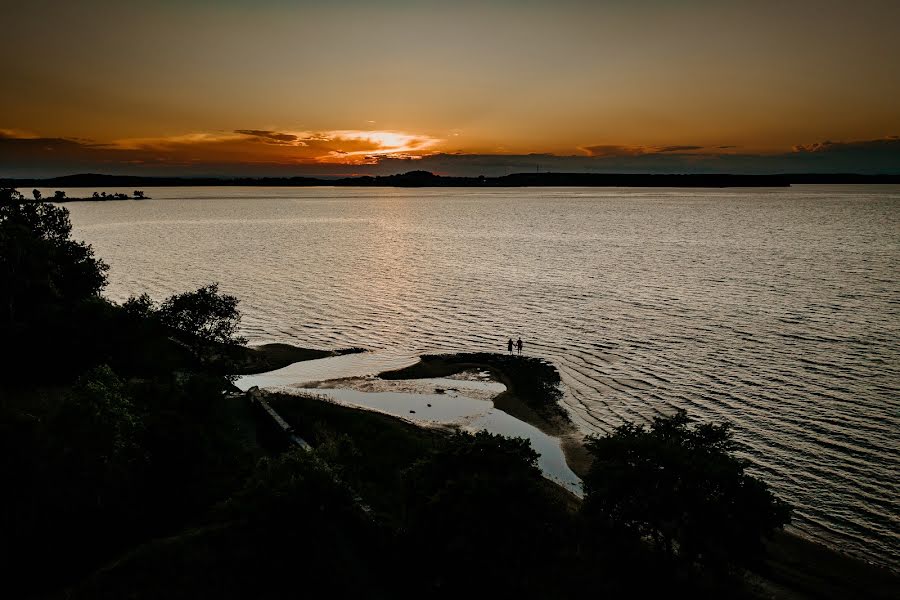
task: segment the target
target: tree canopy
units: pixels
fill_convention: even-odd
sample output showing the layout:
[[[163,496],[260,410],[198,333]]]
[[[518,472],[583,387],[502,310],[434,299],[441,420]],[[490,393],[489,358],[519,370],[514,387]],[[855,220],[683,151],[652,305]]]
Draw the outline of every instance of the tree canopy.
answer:
[[[107,265],[95,257],[91,246],[70,239],[72,227],[67,209],[47,203],[26,201],[17,190],[3,189],[0,193],[0,289],[0,327],[25,326],[36,320],[46,318],[48,314],[98,295],[107,283]]]
[[[158,316],[162,323],[176,330],[190,334],[202,342],[237,343],[245,343],[244,339],[235,335],[240,321],[240,314],[237,308],[238,300],[233,296],[219,293],[218,283],[213,283],[195,291],[174,295],[163,302],[158,311]]]
[[[790,521],[790,508],[772,494],[765,483],[745,472],[747,463],[734,455],[736,446],[728,424],[702,424],[691,426],[685,412],[679,411],[673,416],[655,418],[650,426],[625,423],[608,436],[588,438],[587,447],[595,459],[585,480],[584,517],[597,529],[644,540],[669,559],[677,559],[689,565],[697,563],[721,567],[746,562],[761,551],[761,539]]]

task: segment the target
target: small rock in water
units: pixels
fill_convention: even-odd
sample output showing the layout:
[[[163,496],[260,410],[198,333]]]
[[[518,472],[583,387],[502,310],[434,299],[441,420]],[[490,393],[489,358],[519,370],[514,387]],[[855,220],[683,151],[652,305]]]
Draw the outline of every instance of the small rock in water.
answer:
[[[441,394],[445,392],[445,389],[441,388],[436,388],[435,391],[436,394]]]
[[[416,411],[414,410],[410,410],[409,412],[414,414]]]
[[[432,406],[429,402],[427,405],[427,407],[431,407]]]

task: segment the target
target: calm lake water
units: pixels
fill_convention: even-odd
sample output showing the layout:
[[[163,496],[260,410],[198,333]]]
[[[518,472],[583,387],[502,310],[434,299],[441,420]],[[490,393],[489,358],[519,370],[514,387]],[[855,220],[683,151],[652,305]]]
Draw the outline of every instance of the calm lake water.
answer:
[[[642,421],[683,407],[696,419],[730,421],[753,469],[796,507],[795,526],[806,535],[896,569],[900,552],[900,455],[900,186],[799,186],[788,189],[720,190],[584,189],[414,189],[164,188],[148,190],[153,201],[68,204],[77,236],[88,241],[111,266],[108,296],[117,301],[146,291],[157,299],[213,281],[242,300],[244,334],[254,343],[279,341],[317,347],[366,346],[392,365],[424,352],[505,351],[506,338],[522,336],[527,354],[545,357],[559,367],[566,387],[565,406],[584,433],[608,431],[626,419]]]

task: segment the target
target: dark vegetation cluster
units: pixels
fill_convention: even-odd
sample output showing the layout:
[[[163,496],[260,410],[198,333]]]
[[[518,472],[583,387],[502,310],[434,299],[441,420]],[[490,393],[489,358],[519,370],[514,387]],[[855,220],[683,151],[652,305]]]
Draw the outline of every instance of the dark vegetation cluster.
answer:
[[[236,300],[211,285],[157,303],[143,295],[117,305],[101,297],[107,269],[87,245],[73,241],[65,208],[24,200],[11,189],[0,193],[0,333],[11,351],[0,386],[0,560],[6,574],[0,584],[3,597],[134,598],[277,598],[326,593],[331,597],[583,597],[688,593],[699,595],[742,594],[740,571],[761,557],[760,540],[789,521],[789,510],[734,457],[732,437],[726,425],[691,425],[683,413],[648,426],[625,424],[611,435],[587,441],[595,461],[585,479],[584,503],[542,477],[529,442],[483,433],[473,435],[420,428],[385,415],[354,410],[313,398],[273,397],[272,405],[315,450],[292,449],[265,427],[242,396],[233,393],[228,378],[241,351]],[[535,375],[536,393],[548,393],[556,380]]]
[[[131,199],[138,200],[148,199],[144,191],[138,190],[134,190],[132,196],[122,193],[93,192],[91,196],[83,198],[77,197],[68,197],[64,191],[60,190],[55,190],[53,197],[46,200],[56,203],[89,200],[94,201],[117,200],[127,200]],[[38,189],[32,189],[32,196],[35,202],[40,202],[44,201],[42,194]],[[19,194],[15,191],[11,191],[10,194]],[[19,200],[25,200],[20,195]],[[3,188],[7,190],[12,188]]]

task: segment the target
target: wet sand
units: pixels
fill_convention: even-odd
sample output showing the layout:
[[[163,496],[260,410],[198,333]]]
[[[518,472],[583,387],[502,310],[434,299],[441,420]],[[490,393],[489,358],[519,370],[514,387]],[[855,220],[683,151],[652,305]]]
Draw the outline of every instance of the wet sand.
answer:
[[[582,494],[581,479],[570,467],[558,437],[544,432],[538,428],[497,408],[493,400],[508,389],[485,370],[467,370],[447,377],[403,379],[383,379],[373,375],[307,382],[278,388],[292,394],[309,394],[353,407],[380,412],[405,419],[417,425],[473,432],[484,431],[509,437],[521,437],[527,439],[538,454],[538,465],[546,477],[564,486],[573,493]]]
[[[304,348],[282,343],[273,343],[237,349],[234,358],[237,368],[234,374],[243,375],[257,374],[279,369],[294,363],[342,355],[365,352],[368,350],[361,348],[349,348],[330,350]]]
[[[547,435],[558,438],[569,467],[581,478],[585,475],[590,464],[590,457],[583,445],[583,435],[572,423],[556,402],[556,398],[537,398],[531,391],[532,382],[525,382],[523,375],[528,369],[528,361],[537,359],[503,355],[481,354],[423,355],[419,363],[406,368],[380,373],[379,377],[385,379],[415,379],[452,377],[469,371],[486,371],[497,381],[505,385],[506,390],[491,398],[495,407],[513,417],[535,427]],[[553,403],[553,406],[542,406],[542,403]],[[519,369],[506,366],[519,364]],[[492,360],[498,356],[502,361]]]

